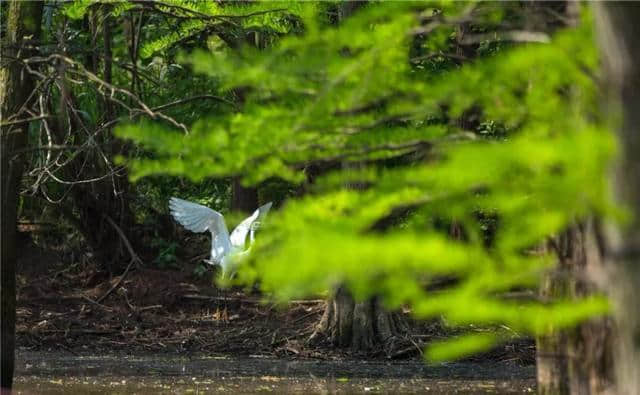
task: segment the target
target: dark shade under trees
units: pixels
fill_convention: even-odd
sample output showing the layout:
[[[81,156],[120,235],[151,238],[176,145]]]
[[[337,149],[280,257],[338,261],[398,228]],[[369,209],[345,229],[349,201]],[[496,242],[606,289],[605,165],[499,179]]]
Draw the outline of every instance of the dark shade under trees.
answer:
[[[27,145],[27,135],[31,116],[24,110],[34,98],[32,94],[34,87],[34,78],[26,69],[21,61],[33,53],[33,46],[40,38],[43,1],[16,1],[9,2],[7,17],[6,33],[2,40],[2,67],[0,71],[0,121],[2,125],[0,133],[0,186],[2,203],[0,223],[1,255],[0,259],[1,273],[1,311],[0,315],[1,353],[0,383],[2,388],[11,388],[13,382],[15,337],[16,295],[17,215],[19,197],[18,193],[24,168],[23,152]]]

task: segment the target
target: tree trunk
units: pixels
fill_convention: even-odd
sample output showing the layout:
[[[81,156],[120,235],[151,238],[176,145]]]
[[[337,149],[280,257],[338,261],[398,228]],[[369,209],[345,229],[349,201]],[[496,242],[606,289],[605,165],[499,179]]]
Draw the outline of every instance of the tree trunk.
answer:
[[[393,341],[402,330],[400,318],[396,314],[388,312],[383,309],[377,298],[356,302],[346,287],[339,287],[331,299],[327,303],[322,317],[310,339],[311,342],[319,342],[326,341],[333,346],[343,348],[350,348],[354,351],[369,351],[379,347],[383,347],[388,354],[393,348]]]
[[[339,286],[332,297],[328,300],[322,317],[309,341],[315,341],[324,339],[334,346],[342,348],[350,347],[354,351],[365,351],[382,346],[389,352],[391,343],[398,331],[399,317],[384,310],[376,298],[364,301],[356,302],[346,287]],[[338,4],[337,11],[336,25],[341,23],[359,9],[367,4],[367,1],[348,1]],[[353,184],[345,187],[357,190],[362,186]],[[358,166],[359,165],[343,164],[345,168]]]
[[[604,2],[596,4],[596,26],[609,89],[606,104],[613,104],[617,107],[609,109],[614,118],[621,121],[618,126],[619,155],[611,177],[613,181],[612,190],[614,198],[630,210],[632,216],[631,221],[623,226],[612,226],[607,229],[605,257],[607,264],[611,271],[608,283],[614,307],[614,315],[618,331],[618,339],[615,351],[616,393],[624,395],[640,394],[640,296],[640,200],[640,3],[625,3]]]
[[[348,289],[344,286],[339,286],[332,297],[327,301],[324,313],[309,341],[314,342],[326,340],[333,346],[343,348],[350,348],[354,351],[368,351],[381,346],[389,355],[394,347],[394,341],[402,323],[399,316],[383,309],[376,297],[363,301],[355,301]],[[357,169],[359,164],[343,163],[342,168],[347,169]],[[363,186],[352,182],[344,187],[351,189],[359,189]]]
[[[614,325],[610,316],[590,320],[571,330],[556,331],[537,338],[537,368],[538,394],[608,394],[614,387],[613,356],[612,348],[615,340]],[[593,220],[588,220],[580,224],[573,225],[562,234],[549,241],[549,246],[555,250],[558,261],[555,271],[546,276],[541,287],[541,296],[545,299],[574,299],[586,296],[594,292],[606,292],[603,276],[605,272],[603,251],[605,246],[601,236],[602,232],[599,224]],[[568,1],[565,6],[565,25],[576,28],[580,21],[580,6],[578,2]],[[534,30],[532,26],[527,26],[527,30]],[[537,7],[533,3],[527,7]]]
[[[1,329],[1,362],[0,375],[2,388],[12,388],[14,365],[16,284],[15,279],[17,215],[19,186],[23,171],[23,156],[15,153],[27,145],[28,122],[2,126],[0,141],[0,187],[2,196],[1,225]],[[11,59],[29,57],[33,51],[23,46],[25,36],[36,42],[40,36],[43,2],[24,2],[15,0],[10,3],[7,18],[6,35],[3,40],[2,65],[0,72],[0,107],[2,123],[17,121],[28,117],[25,113],[19,114],[21,108],[28,104],[29,96],[35,87],[32,76],[23,69],[20,63]]]
[[[613,383],[612,357],[613,331],[611,319],[607,317],[592,319],[571,330],[561,331],[554,331],[537,339],[537,370],[539,394],[586,394],[604,394],[611,390]],[[596,284],[592,279],[601,278],[603,272],[602,245],[597,226],[594,221],[590,220],[580,224],[571,226],[566,232],[548,242],[558,256],[558,263],[555,271],[545,277],[541,290],[541,296],[545,299],[577,299],[588,295],[602,288],[602,284]]]
[[[253,187],[245,187],[241,185],[239,178],[234,178],[232,185],[232,194],[231,209],[248,213],[253,212],[258,206],[258,197],[257,188]]]

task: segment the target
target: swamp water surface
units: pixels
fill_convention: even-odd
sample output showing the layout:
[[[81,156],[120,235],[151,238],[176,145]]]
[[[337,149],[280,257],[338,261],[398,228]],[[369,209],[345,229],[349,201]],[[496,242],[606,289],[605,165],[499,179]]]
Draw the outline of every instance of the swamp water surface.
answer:
[[[335,361],[319,360],[296,360],[278,359],[256,356],[238,358],[222,356],[201,356],[180,357],[163,354],[128,355],[124,354],[94,355],[75,355],[45,352],[23,352],[17,352],[15,394],[90,394],[227,393],[289,392],[302,393],[417,393],[440,394],[507,394],[535,392],[535,366],[518,366],[510,362],[454,363],[426,365],[417,361],[401,362],[342,360]]]

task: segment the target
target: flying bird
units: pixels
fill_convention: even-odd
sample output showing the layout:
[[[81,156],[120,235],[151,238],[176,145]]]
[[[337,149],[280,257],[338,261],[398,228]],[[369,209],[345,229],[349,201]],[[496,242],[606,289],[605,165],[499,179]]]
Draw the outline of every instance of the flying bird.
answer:
[[[181,199],[172,196],[169,202],[170,211],[175,220],[190,231],[200,233],[209,230],[212,236],[211,255],[209,259],[204,261],[210,264],[221,266],[223,277],[231,273],[232,268],[241,261],[249,252],[255,238],[255,231],[261,224],[272,205],[270,202],[256,209],[252,215],[245,219],[229,234],[223,215],[208,207]],[[247,234],[249,234],[249,246],[245,249]]]

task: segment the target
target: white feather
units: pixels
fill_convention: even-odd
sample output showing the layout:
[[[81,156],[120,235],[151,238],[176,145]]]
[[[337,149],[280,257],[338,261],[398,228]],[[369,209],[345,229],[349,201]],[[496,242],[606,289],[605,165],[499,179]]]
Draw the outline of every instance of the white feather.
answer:
[[[175,220],[189,230],[198,233],[210,230],[212,237],[211,256],[207,263],[221,266],[223,276],[230,272],[233,266],[237,264],[247,256],[254,239],[254,231],[267,214],[272,205],[270,202],[258,208],[254,213],[239,224],[230,235],[222,215],[216,211],[202,205],[174,197],[169,200],[170,211]],[[245,250],[246,236],[250,231],[250,246]]]

